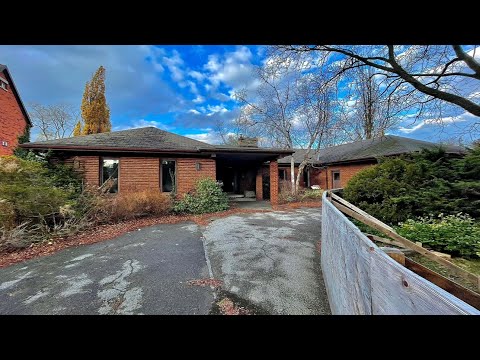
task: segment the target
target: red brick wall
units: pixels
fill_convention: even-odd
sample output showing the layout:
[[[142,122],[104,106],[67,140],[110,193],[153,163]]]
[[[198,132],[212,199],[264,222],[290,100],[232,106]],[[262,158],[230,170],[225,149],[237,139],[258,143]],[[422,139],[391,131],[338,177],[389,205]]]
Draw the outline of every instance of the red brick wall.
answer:
[[[216,178],[216,164],[214,159],[206,159],[184,158],[175,159],[177,162],[177,193],[182,194],[187,192],[193,189],[197,180],[204,177],[209,177],[215,180]],[[201,169],[196,171],[196,162],[200,162]]]
[[[279,188],[278,184],[279,180],[278,171],[278,162],[276,161],[271,161],[270,164],[270,201],[272,205],[277,205],[278,203],[278,198]]]
[[[310,178],[311,180],[311,185],[319,185],[323,189],[332,189],[332,171],[340,171],[340,178],[341,188],[345,187],[350,179],[356,174],[360,171],[376,164],[372,163],[367,164],[363,163],[361,164],[354,164],[338,165],[328,166],[327,169],[317,169],[311,170]]]
[[[121,157],[119,167],[120,171],[119,176],[119,192],[132,192],[150,189],[160,189],[160,179],[159,175],[160,171],[160,158],[128,157]]]
[[[263,175],[263,169],[261,166],[258,170],[257,168],[256,181],[256,199],[259,200],[263,200],[263,181],[262,183],[263,178],[262,173]]]
[[[27,121],[21,110],[21,108],[16,99],[11,86],[10,80],[6,91],[0,88],[0,155],[12,155],[18,143],[18,136],[23,135]],[[0,73],[0,77],[8,81],[6,76],[3,72]],[[6,147],[2,145],[2,141],[5,141],[9,144]]]
[[[290,166],[286,167],[287,166],[279,166],[279,170],[282,169],[286,171],[286,178],[289,184],[291,181],[291,170]],[[303,175],[301,175],[299,184],[300,188],[302,188],[306,186]],[[294,171],[294,176],[295,176],[294,180],[296,181],[296,179],[298,172],[298,166],[295,166]]]

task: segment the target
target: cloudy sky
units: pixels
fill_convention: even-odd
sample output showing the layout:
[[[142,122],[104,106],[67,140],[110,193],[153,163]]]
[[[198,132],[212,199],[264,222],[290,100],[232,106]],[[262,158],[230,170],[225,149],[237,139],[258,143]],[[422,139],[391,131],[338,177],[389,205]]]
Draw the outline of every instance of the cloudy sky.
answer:
[[[36,102],[44,104],[69,103],[80,106],[85,84],[101,64],[107,69],[106,94],[111,111],[112,130],[118,130],[146,126],[153,126],[197,139],[209,142],[217,141],[211,130],[217,119],[232,119],[237,115],[239,105],[232,98],[233,91],[244,88],[251,89],[255,87],[256,81],[252,74],[253,67],[262,63],[265,52],[264,46],[154,46],[150,45],[116,46],[0,46],[0,63],[8,65],[24,103]],[[447,122],[440,133],[438,123],[427,120],[406,121],[389,133],[432,141],[451,137],[453,133],[475,120],[473,116],[466,114],[453,121]]]

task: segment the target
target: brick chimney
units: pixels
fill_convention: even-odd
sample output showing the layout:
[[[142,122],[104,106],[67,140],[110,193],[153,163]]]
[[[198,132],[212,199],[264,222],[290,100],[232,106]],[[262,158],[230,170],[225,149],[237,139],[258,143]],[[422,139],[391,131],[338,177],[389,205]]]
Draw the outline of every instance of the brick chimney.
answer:
[[[254,137],[246,137],[242,135],[240,135],[238,139],[238,146],[243,147],[253,147],[258,148],[258,138]]]

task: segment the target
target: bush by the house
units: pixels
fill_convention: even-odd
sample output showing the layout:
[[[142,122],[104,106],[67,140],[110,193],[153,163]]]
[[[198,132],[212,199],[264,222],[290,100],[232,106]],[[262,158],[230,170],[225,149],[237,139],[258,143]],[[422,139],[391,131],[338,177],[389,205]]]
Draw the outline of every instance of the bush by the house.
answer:
[[[129,193],[122,193],[115,195],[93,196],[88,201],[91,209],[89,217],[92,222],[99,223],[114,222],[148,216],[158,216],[168,214],[171,210],[171,198],[157,189],[147,190]]]
[[[430,151],[425,150],[418,154],[384,159],[378,165],[361,171],[350,180],[343,193],[343,197],[375,217],[387,223],[394,224],[420,216],[446,214],[466,213],[475,218],[480,217],[480,148],[476,147],[463,158],[453,158],[449,156],[441,149]]]
[[[209,178],[205,178],[199,180],[196,184],[194,190],[190,193],[185,194],[182,199],[175,202],[173,209],[176,213],[184,213],[199,214],[215,212],[226,210],[228,209],[228,197],[222,190],[215,180]]]
[[[294,194],[291,193],[291,182],[287,180],[279,180],[279,203],[281,204],[293,202],[308,201],[317,200],[321,200],[322,195],[324,191],[319,189],[317,190],[315,189],[301,188]]]
[[[426,247],[439,251],[461,256],[472,257],[480,257],[480,224],[476,223],[472,218],[465,214],[447,215],[440,214],[439,216],[433,217],[432,216],[420,218],[415,220],[411,219],[407,220],[399,225],[396,229],[399,234],[413,241],[419,241]]]

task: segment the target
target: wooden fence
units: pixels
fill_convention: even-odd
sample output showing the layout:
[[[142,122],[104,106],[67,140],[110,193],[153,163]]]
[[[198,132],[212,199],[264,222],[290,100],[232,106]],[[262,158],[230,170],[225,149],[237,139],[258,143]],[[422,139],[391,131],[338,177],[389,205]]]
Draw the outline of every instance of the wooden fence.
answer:
[[[322,230],[321,253],[322,269],[332,314],[369,314],[373,315],[392,314],[475,314],[480,315],[480,311],[427,280],[421,277],[398,263],[386,254],[360,231],[345,215],[332,204],[329,191],[325,191],[323,195],[322,214]]]

